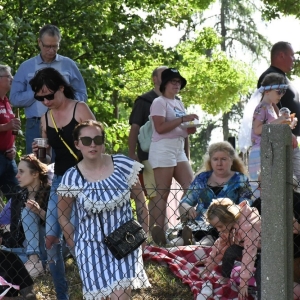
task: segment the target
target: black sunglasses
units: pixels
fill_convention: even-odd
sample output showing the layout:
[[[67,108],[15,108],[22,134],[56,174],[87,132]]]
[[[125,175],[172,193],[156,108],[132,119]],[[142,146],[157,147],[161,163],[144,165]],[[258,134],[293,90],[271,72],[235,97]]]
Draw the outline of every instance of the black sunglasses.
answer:
[[[44,102],[43,101],[45,100],[43,99],[52,100],[54,99],[54,96],[57,91],[56,91],[52,93],[47,95],[39,96],[38,97],[35,93],[34,98],[38,101]]]
[[[85,146],[89,146],[93,143],[91,142],[94,141],[94,144],[100,146],[98,145],[102,145],[104,142],[104,137],[102,135],[98,135],[93,138],[89,137],[85,136],[87,137],[80,137],[79,140],[81,140],[82,144]]]

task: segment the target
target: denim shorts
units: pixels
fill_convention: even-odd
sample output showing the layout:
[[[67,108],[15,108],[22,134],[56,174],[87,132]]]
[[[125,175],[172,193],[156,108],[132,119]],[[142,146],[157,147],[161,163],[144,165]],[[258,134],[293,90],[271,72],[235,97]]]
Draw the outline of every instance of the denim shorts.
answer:
[[[177,162],[188,161],[187,157],[184,150],[184,146],[185,140],[182,136],[178,138],[170,139],[163,139],[156,142],[151,142],[149,153],[149,157],[148,159],[153,169],[160,167],[173,167],[177,166]]]

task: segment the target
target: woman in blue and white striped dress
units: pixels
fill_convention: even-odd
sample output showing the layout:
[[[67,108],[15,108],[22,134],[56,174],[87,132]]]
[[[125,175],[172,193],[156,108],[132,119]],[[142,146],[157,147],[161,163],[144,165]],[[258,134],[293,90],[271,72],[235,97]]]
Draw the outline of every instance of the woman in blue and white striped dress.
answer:
[[[138,173],[142,167],[141,164],[121,154],[113,155],[104,154],[104,140],[105,132],[102,124],[96,121],[89,120],[77,125],[73,133],[74,142],[77,149],[81,151],[83,158],[76,166],[69,169],[65,174],[57,191],[59,195],[58,209],[59,221],[69,247],[74,251],[83,284],[83,295],[86,300],[102,300],[107,298],[125,300],[130,299],[131,289],[149,287],[150,283],[144,270],[141,247],[131,253],[121,260],[117,260],[104,243],[100,220],[101,219],[105,235],[109,234],[133,217],[130,201],[131,196],[136,202],[138,219],[147,233],[148,231],[148,211],[142,189],[138,181]],[[73,203],[75,203],[75,225],[70,224],[70,217]]]

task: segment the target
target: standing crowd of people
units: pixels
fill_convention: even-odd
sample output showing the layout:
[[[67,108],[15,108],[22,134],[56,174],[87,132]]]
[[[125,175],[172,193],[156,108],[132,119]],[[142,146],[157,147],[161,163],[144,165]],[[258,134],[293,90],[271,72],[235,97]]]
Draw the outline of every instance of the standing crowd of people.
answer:
[[[64,261],[65,253],[70,253],[76,261],[82,282],[84,300],[118,299],[125,300],[130,299],[132,289],[148,288],[150,284],[144,268],[142,254],[145,243],[120,258],[115,256],[106,242],[108,236],[135,217],[144,231],[158,246],[194,244],[213,247],[211,253],[203,263],[205,267],[200,276],[208,276],[221,261],[223,267],[222,272],[224,283],[228,282],[235,260],[241,260],[241,281],[239,290],[241,297],[248,297],[248,282],[256,266],[255,277],[257,281],[258,299],[261,299],[260,282],[260,232],[261,222],[260,211],[251,206],[253,198],[253,181],[258,182],[260,170],[260,143],[263,124],[292,122],[291,133],[294,149],[294,173],[300,180],[299,153],[297,138],[300,134],[300,125],[286,113],[279,115],[279,109],[285,107],[300,117],[299,95],[285,75],[293,68],[294,54],[291,44],[284,42],[275,43],[271,51],[271,67],[259,78],[258,85],[261,98],[255,109],[251,123],[251,134],[252,146],[249,159],[249,182],[247,169],[231,144],[225,141],[210,144],[203,169],[195,176],[190,165],[189,135],[195,133],[199,118],[197,114],[188,113],[178,94],[188,83],[176,68],[158,67],[152,73],[154,88],[136,99],[129,121],[131,126],[129,136],[129,157],[122,154],[109,155],[105,151],[105,127],[96,118],[86,103],[87,93],[84,80],[74,61],[58,54],[61,38],[60,30],[55,25],[45,25],[40,29],[38,41],[40,53],[22,64],[13,78],[9,67],[0,65],[0,187],[8,202],[0,215],[1,250],[0,275],[8,281],[20,286],[20,292],[12,288],[6,296],[7,300],[20,294],[23,299],[36,299],[32,279],[44,273],[46,269],[50,271],[58,300],[70,300]],[[176,240],[173,244],[166,232],[166,223],[169,193],[174,179],[178,182],[182,195],[178,202],[178,210],[181,217]],[[18,166],[15,160],[16,148],[14,131],[20,131],[21,122],[12,111],[12,107],[25,109],[26,123],[25,127],[26,155],[21,156]],[[150,119],[152,132],[149,152],[142,151],[138,136],[141,128]],[[37,138],[47,140],[45,157],[39,157],[40,148]],[[131,199],[135,200],[135,210],[132,209]],[[54,162],[53,175],[50,168]],[[7,264],[13,267],[8,272]],[[5,95],[10,91],[10,99]]]

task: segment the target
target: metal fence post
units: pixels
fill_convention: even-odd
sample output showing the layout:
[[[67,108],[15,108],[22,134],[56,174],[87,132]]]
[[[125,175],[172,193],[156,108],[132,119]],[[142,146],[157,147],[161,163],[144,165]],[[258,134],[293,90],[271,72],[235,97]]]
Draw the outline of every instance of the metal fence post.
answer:
[[[261,192],[262,206],[262,299],[267,300],[288,300],[293,299],[293,244],[292,223],[293,209],[292,186],[292,158],[291,131],[288,125],[269,124],[263,126],[261,146],[261,182],[262,190]]]

